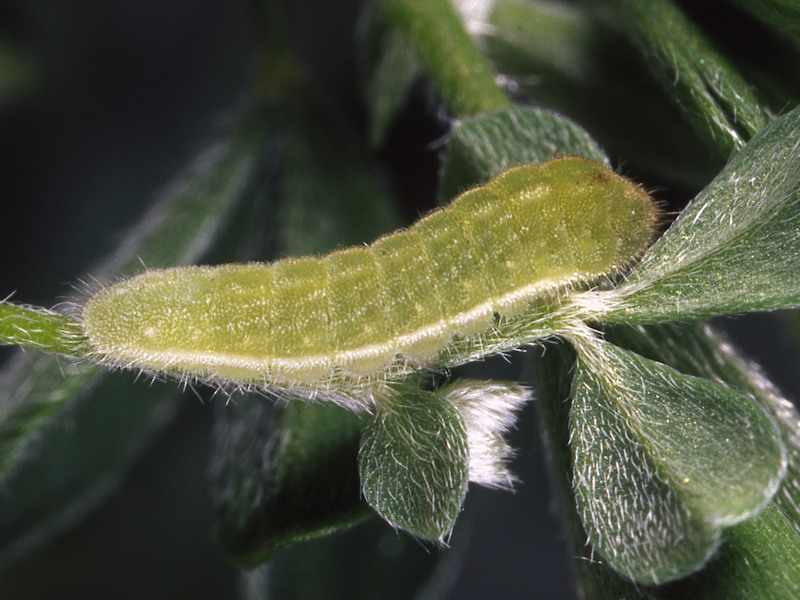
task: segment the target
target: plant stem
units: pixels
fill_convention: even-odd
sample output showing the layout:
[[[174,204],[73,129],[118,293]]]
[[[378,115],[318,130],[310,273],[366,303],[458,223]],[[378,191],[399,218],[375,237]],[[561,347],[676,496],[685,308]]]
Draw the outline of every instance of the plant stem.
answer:
[[[448,0],[380,0],[380,5],[392,23],[409,41],[428,76],[454,116],[465,117],[510,107],[510,101],[496,82],[496,75],[487,59],[473,43],[461,21]]]
[[[79,356],[83,354],[82,347],[83,335],[77,321],[73,319],[39,308],[34,308],[3,302],[0,306],[0,344],[30,347],[49,352]]]

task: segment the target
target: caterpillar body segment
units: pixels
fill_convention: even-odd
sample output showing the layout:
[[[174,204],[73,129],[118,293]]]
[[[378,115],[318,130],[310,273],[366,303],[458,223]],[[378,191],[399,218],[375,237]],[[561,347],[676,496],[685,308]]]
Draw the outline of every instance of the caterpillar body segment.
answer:
[[[474,358],[484,347],[487,354],[510,349],[497,340],[498,323],[528,323],[537,302],[619,271],[642,253],[651,239],[657,209],[645,191],[599,164],[579,158],[561,158],[539,165],[514,168],[459,196],[451,204],[424,217],[409,228],[381,237],[369,246],[340,249],[321,257],[288,258],[271,263],[232,264],[213,267],[187,267],[148,271],[102,290],[89,299],[83,310],[83,329],[94,355],[108,364],[219,382],[348,394],[423,367],[443,368]]]

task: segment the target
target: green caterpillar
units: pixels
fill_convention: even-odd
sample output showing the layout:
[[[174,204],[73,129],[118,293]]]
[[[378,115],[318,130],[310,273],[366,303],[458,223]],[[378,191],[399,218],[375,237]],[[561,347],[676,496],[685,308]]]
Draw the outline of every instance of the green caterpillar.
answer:
[[[419,369],[448,367],[480,356],[511,349],[491,336],[504,323],[529,316],[537,300],[557,297],[561,291],[616,273],[641,254],[651,239],[657,210],[646,191],[597,163],[579,158],[560,158],[538,165],[513,168],[456,198],[449,206],[426,215],[409,228],[379,238],[369,246],[340,249],[321,257],[288,258],[274,262],[151,270],[97,292],[85,305],[81,319],[91,352],[101,363],[221,383],[252,385],[267,389],[298,388],[325,395],[354,395]]]

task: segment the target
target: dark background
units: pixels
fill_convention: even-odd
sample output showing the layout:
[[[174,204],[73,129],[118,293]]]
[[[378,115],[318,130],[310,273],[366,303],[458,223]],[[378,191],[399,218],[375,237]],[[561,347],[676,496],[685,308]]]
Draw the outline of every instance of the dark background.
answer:
[[[159,189],[190,159],[203,140],[217,132],[247,84],[253,43],[247,3],[216,0],[77,0],[66,3],[42,0],[0,6],[0,29],[23,46],[36,61],[38,78],[26,93],[0,102],[0,298],[14,292],[15,301],[50,306],[70,295],[80,274],[114,247],[122,232],[141,215]],[[211,509],[205,480],[212,406],[189,396],[179,416],[134,467],[120,490],[80,525],[0,576],[0,598],[234,598],[238,576],[211,539]],[[515,494],[472,488],[453,538],[454,552],[465,552],[461,571],[453,573],[448,598],[573,598],[570,554],[564,542],[538,441],[521,444],[515,470],[522,482]],[[308,57],[317,85],[346,110],[359,113],[349,48],[330,43],[346,38],[356,9],[349,4],[314,0],[301,3],[294,17],[298,47]],[[774,316],[731,319],[723,323],[769,370],[778,384],[792,395],[800,381],[793,368],[793,349]],[[441,133],[434,115],[417,119],[431,128],[417,136],[433,140]],[[532,411],[527,409],[522,427],[528,434],[535,429]]]

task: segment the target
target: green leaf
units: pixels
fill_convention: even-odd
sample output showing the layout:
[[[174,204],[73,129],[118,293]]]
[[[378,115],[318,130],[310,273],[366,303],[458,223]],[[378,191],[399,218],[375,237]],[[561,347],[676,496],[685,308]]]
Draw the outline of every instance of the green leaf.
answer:
[[[85,515],[108,495],[122,474],[156,432],[167,423],[178,407],[174,385],[155,390],[133,385],[129,377],[118,379],[88,364],[74,363],[58,355],[19,353],[0,372],[0,563],[16,559]],[[255,189],[264,160],[264,122],[259,115],[247,115],[231,134],[208,150],[166,192],[122,242],[117,252],[92,271],[98,281],[142,269],[140,259],[152,267],[195,261],[215,243]],[[145,389],[152,397],[145,402],[140,395]]]
[[[381,401],[371,424],[365,429],[359,454],[359,469],[364,495],[368,503],[388,522],[421,538],[444,543],[448,538],[465,498],[468,480],[468,449],[467,432],[463,419],[455,407],[437,392],[409,389],[395,392]]]
[[[622,24],[632,41],[637,45],[661,86],[698,132],[724,156],[744,145],[748,138],[767,125],[769,114],[761,108],[754,92],[737,70],[716,50],[696,25],[685,16],[678,6],[670,0],[616,0],[612,4],[619,9],[612,14]]]
[[[720,542],[720,530],[759,514],[774,495],[786,470],[786,453],[773,419],[754,398],[719,383],[693,376],[598,340],[579,344],[579,356],[573,390],[571,423],[575,497],[591,545],[619,572],[638,581],[655,584],[682,577],[703,567]]]
[[[625,282],[613,293],[615,305],[607,316],[609,322],[651,322],[705,318],[718,315],[800,306],[800,197],[800,109],[796,109],[772,123],[734,156],[722,172],[687,207],[668,230],[650,249],[629,274]]]
[[[367,4],[364,9],[358,38],[360,63],[359,70],[361,85],[369,114],[369,141],[373,148],[379,147],[385,138],[394,118],[405,102],[410,85],[419,68],[415,53],[398,30],[392,28],[387,21],[383,12],[377,9],[374,4]]]
[[[0,488],[0,566],[5,566],[29,553],[81,519],[114,491],[123,474],[156,435],[170,422],[181,405],[173,385],[138,386],[131,374],[93,378],[91,384],[82,387],[55,414],[31,415],[37,420],[50,416],[45,425],[33,430],[23,422],[17,432],[30,438],[24,446],[25,453],[17,458],[4,474]],[[11,365],[29,376],[35,376],[24,361]],[[39,384],[26,382],[28,389],[36,390]],[[15,423],[5,421],[4,432]],[[44,411],[46,407],[39,404],[38,409]]]
[[[724,540],[715,558],[697,574],[666,586],[643,593],[600,565],[594,565],[584,570],[586,586],[599,586],[597,598],[706,598],[712,600],[739,598],[762,600],[797,597],[800,592],[800,447],[798,441],[800,416],[794,408],[764,377],[757,367],[742,357],[727,339],[707,325],[692,324],[642,327],[613,327],[607,334],[608,338],[653,359],[657,358],[686,373],[716,379],[752,395],[772,412],[780,428],[789,456],[787,475],[772,502],[758,517],[725,530]]]
[[[540,163],[560,155],[579,155],[608,165],[607,157],[586,131],[568,119],[549,111],[533,108],[514,107],[462,120],[453,130],[450,136],[444,160],[442,179],[439,195],[441,203],[449,200],[465,190],[484,182],[503,171],[515,166]]]
[[[448,0],[380,0],[378,4],[392,27],[396,29],[412,49],[437,92],[442,96],[453,116],[464,117],[508,107],[511,103],[495,82],[495,75],[488,61],[472,42],[454,9]]]
[[[243,572],[243,589],[242,600],[265,600],[276,598],[283,600],[374,600],[376,596],[383,600],[421,600],[441,597],[441,587],[447,587],[459,557],[450,552],[432,552],[416,540],[407,535],[400,535],[376,516],[337,535],[316,539],[279,550],[264,567]]]
[[[753,396],[765,407],[771,410],[781,430],[790,458],[787,475],[772,502],[759,516],[724,530],[720,548],[705,568],[690,576],[660,587],[643,586],[632,582],[611,569],[593,553],[572,502],[564,504],[576,554],[582,592],[585,597],[602,600],[633,599],[639,598],[673,600],[688,598],[723,600],[734,598],[769,600],[797,597],[800,592],[800,511],[798,507],[800,473],[798,457],[798,414],[752,363],[743,358],[728,340],[706,324],[671,324],[658,326],[614,327],[607,331],[606,338],[653,360],[659,360],[685,373],[722,382]],[[571,496],[571,486],[565,475],[571,470],[570,456],[561,450],[567,446],[566,404],[574,355],[567,344],[553,344],[541,358],[539,373],[543,381],[537,393],[537,406],[542,414],[556,462],[555,469],[563,493]]]
[[[219,406],[214,432],[214,454],[211,465],[211,480],[217,514],[216,535],[230,556],[239,564],[250,566],[266,560],[278,548],[302,540],[324,535],[357,522],[369,514],[369,508],[360,500],[357,458],[362,423],[356,415],[337,406],[309,404],[296,400],[284,406],[276,406],[272,400],[251,394],[232,398],[232,402]]]

